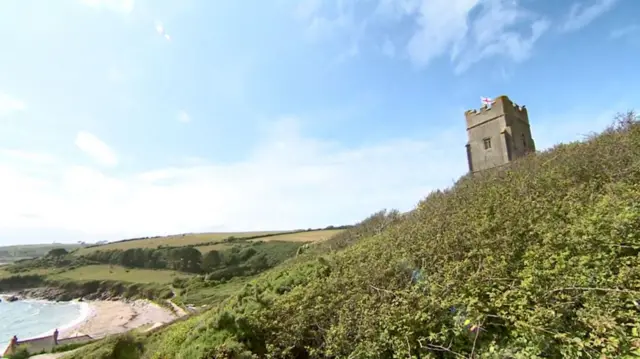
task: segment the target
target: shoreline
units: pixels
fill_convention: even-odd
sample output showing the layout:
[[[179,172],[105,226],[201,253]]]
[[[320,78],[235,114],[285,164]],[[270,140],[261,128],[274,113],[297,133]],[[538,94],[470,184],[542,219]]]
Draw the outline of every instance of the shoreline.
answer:
[[[75,303],[81,306],[80,315],[68,323],[58,328],[60,339],[84,335],[88,335],[93,339],[100,339],[110,335],[123,333],[134,329],[138,329],[146,326],[145,331],[174,321],[179,318],[177,314],[147,299],[130,300],[126,299],[102,300],[87,300],[55,301],[38,298],[25,297],[17,293],[6,293],[0,293],[0,297],[4,302],[7,297],[18,296],[20,301],[33,301],[51,303]],[[50,336],[56,328],[51,328],[50,330],[34,338]],[[24,340],[33,338],[18,338]],[[1,342],[6,338],[0,338]]]
[[[92,310],[90,303],[76,301],[62,302],[65,303],[71,303],[78,304],[80,308],[79,316],[75,318],[71,321],[58,328],[53,328],[36,336],[32,338],[22,338],[23,340],[27,340],[37,338],[44,337],[52,335],[53,331],[56,329],[58,329],[61,334],[66,332],[66,331],[75,327],[87,320]],[[35,301],[43,303],[57,303],[49,301],[43,300],[24,299],[23,302]],[[65,338],[62,334],[59,339]]]
[[[110,335],[123,333],[133,329],[137,329],[147,325],[152,327],[171,322],[178,318],[175,314],[168,309],[164,308],[159,305],[148,300],[140,299],[133,301],[118,300],[114,301],[93,301],[87,302],[90,310],[85,319],[63,330],[59,330],[60,334],[60,338],[67,338],[79,335],[88,335],[95,339],[99,339]]]

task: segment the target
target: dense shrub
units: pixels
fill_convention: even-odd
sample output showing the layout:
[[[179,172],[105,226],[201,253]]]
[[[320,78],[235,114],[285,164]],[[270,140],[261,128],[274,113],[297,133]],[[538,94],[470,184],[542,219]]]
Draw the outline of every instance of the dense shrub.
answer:
[[[134,268],[167,269],[193,273],[212,273],[217,279],[239,276],[252,275],[278,264],[286,259],[294,256],[297,250],[303,243],[278,241],[258,242],[251,242],[244,239],[237,239],[232,247],[218,251],[214,250],[207,253],[203,256],[199,250],[194,247],[161,248],[157,249],[147,248],[140,248],[121,250],[96,251],[83,256],[76,260],[118,265]],[[32,268],[27,263],[23,268]]]
[[[520,160],[507,167],[461,178],[452,188],[432,192],[411,213],[396,216],[389,224],[369,227],[365,236],[344,237],[344,251],[319,251],[317,256],[303,255],[261,276],[228,301],[199,317],[183,322],[147,339],[144,358],[234,358],[247,357],[294,358],[630,358],[640,354],[640,126],[631,115],[600,134],[579,143],[568,143]]]
[[[27,359],[31,357],[31,355],[28,350],[24,347],[20,348],[18,348],[14,353],[7,356],[8,359]]]

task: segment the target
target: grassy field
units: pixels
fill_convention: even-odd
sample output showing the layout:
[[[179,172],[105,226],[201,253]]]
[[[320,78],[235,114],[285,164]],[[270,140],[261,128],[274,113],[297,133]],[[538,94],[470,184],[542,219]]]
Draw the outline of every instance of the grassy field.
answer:
[[[33,269],[28,271],[22,272],[20,272],[19,275],[46,275],[52,272],[52,270],[48,269]],[[9,276],[17,275],[15,274],[2,269],[0,269],[0,278],[11,277]]]
[[[60,244],[54,243],[52,244],[19,245],[4,246],[0,246],[0,262],[11,262],[15,260],[34,257],[37,257],[45,255],[52,249],[57,248],[63,248],[70,250],[81,247],[79,244]]]
[[[318,231],[303,232],[299,233],[285,234],[273,236],[262,238],[253,239],[252,241],[275,241],[298,242],[311,242],[323,240],[327,239],[336,234],[344,230],[320,230]]]
[[[190,275],[183,273],[178,273],[174,271],[166,270],[132,269],[128,269],[119,266],[101,265],[92,265],[78,268],[51,276],[52,279],[67,279],[79,281],[88,280],[111,280],[135,283],[170,283],[175,277],[187,277]]]
[[[209,242],[221,241],[228,237],[233,236],[238,238],[282,232],[283,231],[267,231],[263,232],[245,232],[211,233],[204,233],[177,235],[153,238],[116,242],[94,247],[80,249],[73,254],[82,255],[99,250],[110,250],[115,249],[124,250],[134,248],[156,248],[161,245],[166,246],[183,246],[201,243],[211,241]]]
[[[259,241],[268,242],[274,241],[291,242],[312,242],[325,240],[344,230],[320,230],[318,231],[314,231],[297,233],[285,234],[253,239],[249,240],[249,242],[255,242]],[[233,243],[216,243],[209,245],[195,247],[204,254],[215,249],[219,251],[230,248],[235,244]]]
[[[220,251],[229,248],[230,248],[234,245],[231,243],[217,243],[212,245],[202,246],[196,247],[200,252],[204,254],[213,250],[217,250]]]

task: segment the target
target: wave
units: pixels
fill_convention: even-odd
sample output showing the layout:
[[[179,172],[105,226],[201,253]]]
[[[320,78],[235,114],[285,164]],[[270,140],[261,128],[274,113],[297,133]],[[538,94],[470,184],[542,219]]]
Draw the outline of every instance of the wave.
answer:
[[[48,336],[52,335],[54,330],[57,328],[60,334],[64,334],[64,330],[65,331],[74,327],[80,324],[86,320],[92,312],[91,308],[89,304],[85,302],[72,301],[64,304],[69,304],[76,305],[80,307],[80,313],[76,318],[64,325],[56,328],[51,328],[47,331],[40,334],[34,337],[28,338],[26,339],[30,339]],[[59,303],[48,301],[40,301],[40,302],[48,304],[54,303],[59,304]]]
[[[72,302],[79,305],[80,307],[80,313],[78,317],[74,320],[67,324],[57,329],[60,331],[62,331],[70,329],[80,324],[86,320],[92,312],[91,307],[88,303],[84,302]]]

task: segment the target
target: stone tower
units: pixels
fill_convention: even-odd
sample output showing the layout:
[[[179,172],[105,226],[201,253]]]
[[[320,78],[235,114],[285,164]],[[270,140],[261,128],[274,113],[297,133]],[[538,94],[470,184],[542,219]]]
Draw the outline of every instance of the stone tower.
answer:
[[[473,173],[506,164],[531,152],[535,152],[535,144],[531,134],[527,110],[524,106],[520,107],[512,102],[507,96],[501,96],[493,100],[491,107],[485,105],[479,110],[470,110],[465,112],[468,141],[466,147],[469,171]]]

